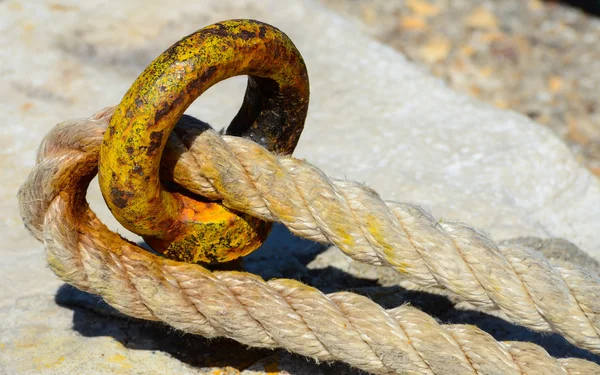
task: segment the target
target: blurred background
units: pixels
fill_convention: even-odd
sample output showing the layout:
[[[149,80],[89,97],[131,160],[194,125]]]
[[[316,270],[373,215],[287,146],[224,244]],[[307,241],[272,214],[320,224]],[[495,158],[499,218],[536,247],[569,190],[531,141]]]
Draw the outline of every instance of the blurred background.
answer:
[[[600,105],[597,100],[600,83],[600,0],[573,0],[561,2],[536,0],[320,0],[329,7],[353,19],[371,35],[401,52],[458,91],[469,94],[502,109],[515,110],[552,129],[568,144],[579,162],[588,167],[595,175],[600,176]]]

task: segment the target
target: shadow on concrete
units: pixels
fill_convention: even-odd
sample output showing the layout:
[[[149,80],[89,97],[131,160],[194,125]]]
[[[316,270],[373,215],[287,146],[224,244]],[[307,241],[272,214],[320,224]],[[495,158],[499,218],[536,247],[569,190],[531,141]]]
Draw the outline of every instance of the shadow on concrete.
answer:
[[[174,330],[162,323],[145,321],[124,316],[106,304],[100,298],[78,290],[68,285],[63,285],[58,291],[56,298],[57,304],[74,310],[73,321],[73,330],[86,337],[110,336],[128,349],[164,352],[191,366],[197,367],[228,366],[241,369],[245,368],[266,356],[271,355],[272,351],[248,348],[232,340],[224,339],[217,339],[209,340],[199,336],[185,334]]]
[[[543,347],[554,357],[575,357],[587,359],[600,364],[600,357],[571,345],[558,335],[536,333],[493,316],[482,313],[455,309],[451,301],[445,297],[423,292],[410,291],[398,286],[380,286],[377,280],[353,276],[336,268],[308,269],[307,265],[317,256],[326,250],[326,246],[295,237],[283,225],[275,225],[272,234],[262,248],[245,259],[245,269],[267,279],[277,277],[298,279],[327,293],[339,291],[351,291],[367,296],[384,307],[391,308],[408,303],[433,316],[445,324],[474,324],[498,340],[522,341],[533,342]],[[68,285],[63,285],[58,291],[55,298],[56,304],[74,310],[73,329],[85,337],[110,336],[128,348],[136,350],[162,351],[189,365],[200,368],[229,366],[241,371],[264,358],[283,353],[277,351],[248,348],[232,340],[226,339],[208,339],[175,331],[164,324],[139,320],[124,316],[96,296],[78,290]],[[318,369],[325,374],[343,374],[354,375],[363,373],[342,364],[321,364]]]
[[[596,16],[600,16],[600,0],[559,0],[557,1],[545,0],[547,3],[558,2],[580,9],[588,14]]]

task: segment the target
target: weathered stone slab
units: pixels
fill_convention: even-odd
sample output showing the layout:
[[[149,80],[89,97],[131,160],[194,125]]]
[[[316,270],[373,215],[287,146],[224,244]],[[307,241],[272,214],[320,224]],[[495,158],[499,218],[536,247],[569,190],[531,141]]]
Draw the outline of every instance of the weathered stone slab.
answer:
[[[17,210],[16,191],[33,165],[35,151],[43,135],[58,122],[68,118],[86,116],[103,107],[118,102],[131,82],[153,58],[176,40],[209,23],[231,18],[256,18],[277,26],[288,34],[303,53],[311,76],[312,100],[306,127],[296,155],[312,162],[332,176],[362,181],[381,193],[384,198],[421,204],[440,218],[461,220],[486,231],[499,241],[519,236],[563,237],[600,261],[600,182],[575,162],[564,145],[548,130],[519,115],[495,109],[453,92],[406,60],[402,55],[364,36],[359,29],[312,1],[120,1],[89,1],[33,2],[6,0],[0,2],[0,74],[3,84],[0,99],[3,123],[0,127],[0,232],[0,273],[3,286],[0,290],[0,374],[66,374],[237,373],[235,369],[248,368],[247,373],[287,371],[294,374],[351,373],[344,365],[318,365],[282,352],[247,350],[229,341],[209,341],[172,332],[157,325],[98,314],[77,306],[100,307],[91,297],[64,287],[46,267],[42,247],[24,230]],[[247,269],[267,277],[295,277],[331,291],[341,289],[366,290],[373,298],[388,306],[408,301],[451,322],[469,318],[508,339],[529,339],[550,345],[554,355],[580,353],[557,339],[546,340],[494,318],[453,310],[450,304],[432,295],[408,293],[397,285],[396,277],[352,263],[336,251],[294,238],[280,226],[267,246],[247,260]],[[188,112],[219,127],[225,126],[240,105],[246,81],[240,77],[216,86],[192,106]],[[88,194],[93,207],[115,228],[96,188]],[[569,251],[562,250],[562,256],[569,258]]]

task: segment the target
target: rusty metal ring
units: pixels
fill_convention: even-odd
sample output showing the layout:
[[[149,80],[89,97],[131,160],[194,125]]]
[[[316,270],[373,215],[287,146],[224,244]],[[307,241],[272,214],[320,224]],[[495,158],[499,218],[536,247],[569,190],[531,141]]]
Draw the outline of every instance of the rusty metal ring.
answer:
[[[309,88],[307,71],[300,53],[284,33],[270,25],[251,20],[231,20],[210,25],[184,38],[172,46],[151,63],[132,85],[116,109],[102,143],[99,164],[99,181],[104,198],[113,214],[124,227],[140,235],[156,250],[171,258],[192,262],[206,262],[211,263],[229,261],[253,251],[265,240],[270,228],[270,224],[244,214],[232,211],[215,202],[196,200],[164,186],[159,179],[160,160],[169,135],[189,105],[208,88],[222,80],[239,75],[249,75],[248,84],[243,104],[227,130],[227,134],[248,137],[277,154],[291,154],[297,143],[302,130],[308,107]]]

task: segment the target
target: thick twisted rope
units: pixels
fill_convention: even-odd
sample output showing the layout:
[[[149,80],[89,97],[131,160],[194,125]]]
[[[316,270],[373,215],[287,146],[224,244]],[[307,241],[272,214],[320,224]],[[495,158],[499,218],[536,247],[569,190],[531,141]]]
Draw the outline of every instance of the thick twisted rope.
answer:
[[[528,373],[567,374],[592,374],[600,372],[598,365],[579,359],[553,359],[542,348],[529,343],[499,342],[475,327],[464,325],[441,325],[427,315],[407,305],[387,311],[366,298],[350,293],[325,294],[291,279],[265,281],[254,275],[238,272],[211,272],[199,266],[171,261],[154,255],[112,233],[96,217],[85,202],[86,187],[96,173],[98,151],[111,109],[88,119],[61,123],[46,137],[39,151],[37,165],[19,192],[22,215],[29,230],[45,243],[49,265],[59,277],[83,290],[102,296],[108,303],[127,315],[150,320],[161,320],[178,329],[208,337],[225,336],[251,346],[283,348],[319,360],[340,360],[372,373],[445,374],[517,374]],[[419,285],[444,287],[479,308],[500,308],[515,322],[540,330],[555,329],[577,344],[596,352],[597,279],[580,270],[553,269],[541,256],[526,249],[512,248],[498,250],[489,239],[468,227],[455,224],[441,225],[415,206],[380,201],[373,191],[349,182],[330,181],[312,165],[290,158],[277,158],[253,143],[207,131],[197,135],[190,127],[173,136],[168,150],[182,153],[172,169],[176,181],[212,198],[222,197],[228,206],[268,219],[282,220],[293,232],[315,240],[333,242],[354,259],[391,266]]]
[[[175,181],[195,193],[215,199],[220,199],[230,208],[269,220],[282,222],[296,235],[316,241],[333,243],[353,259],[371,264],[391,267],[418,286],[430,289],[442,288],[448,291],[454,299],[464,301],[483,311],[500,310],[508,320],[537,331],[560,332],[570,343],[600,354],[600,281],[597,276],[578,269],[553,267],[539,252],[525,247],[511,246],[499,247],[486,235],[462,223],[439,223],[420,207],[404,203],[382,201],[376,192],[355,182],[330,179],[314,166],[294,158],[278,158],[259,146],[242,138],[220,137],[213,132],[196,133],[192,128],[172,138],[182,153],[173,168]]]

